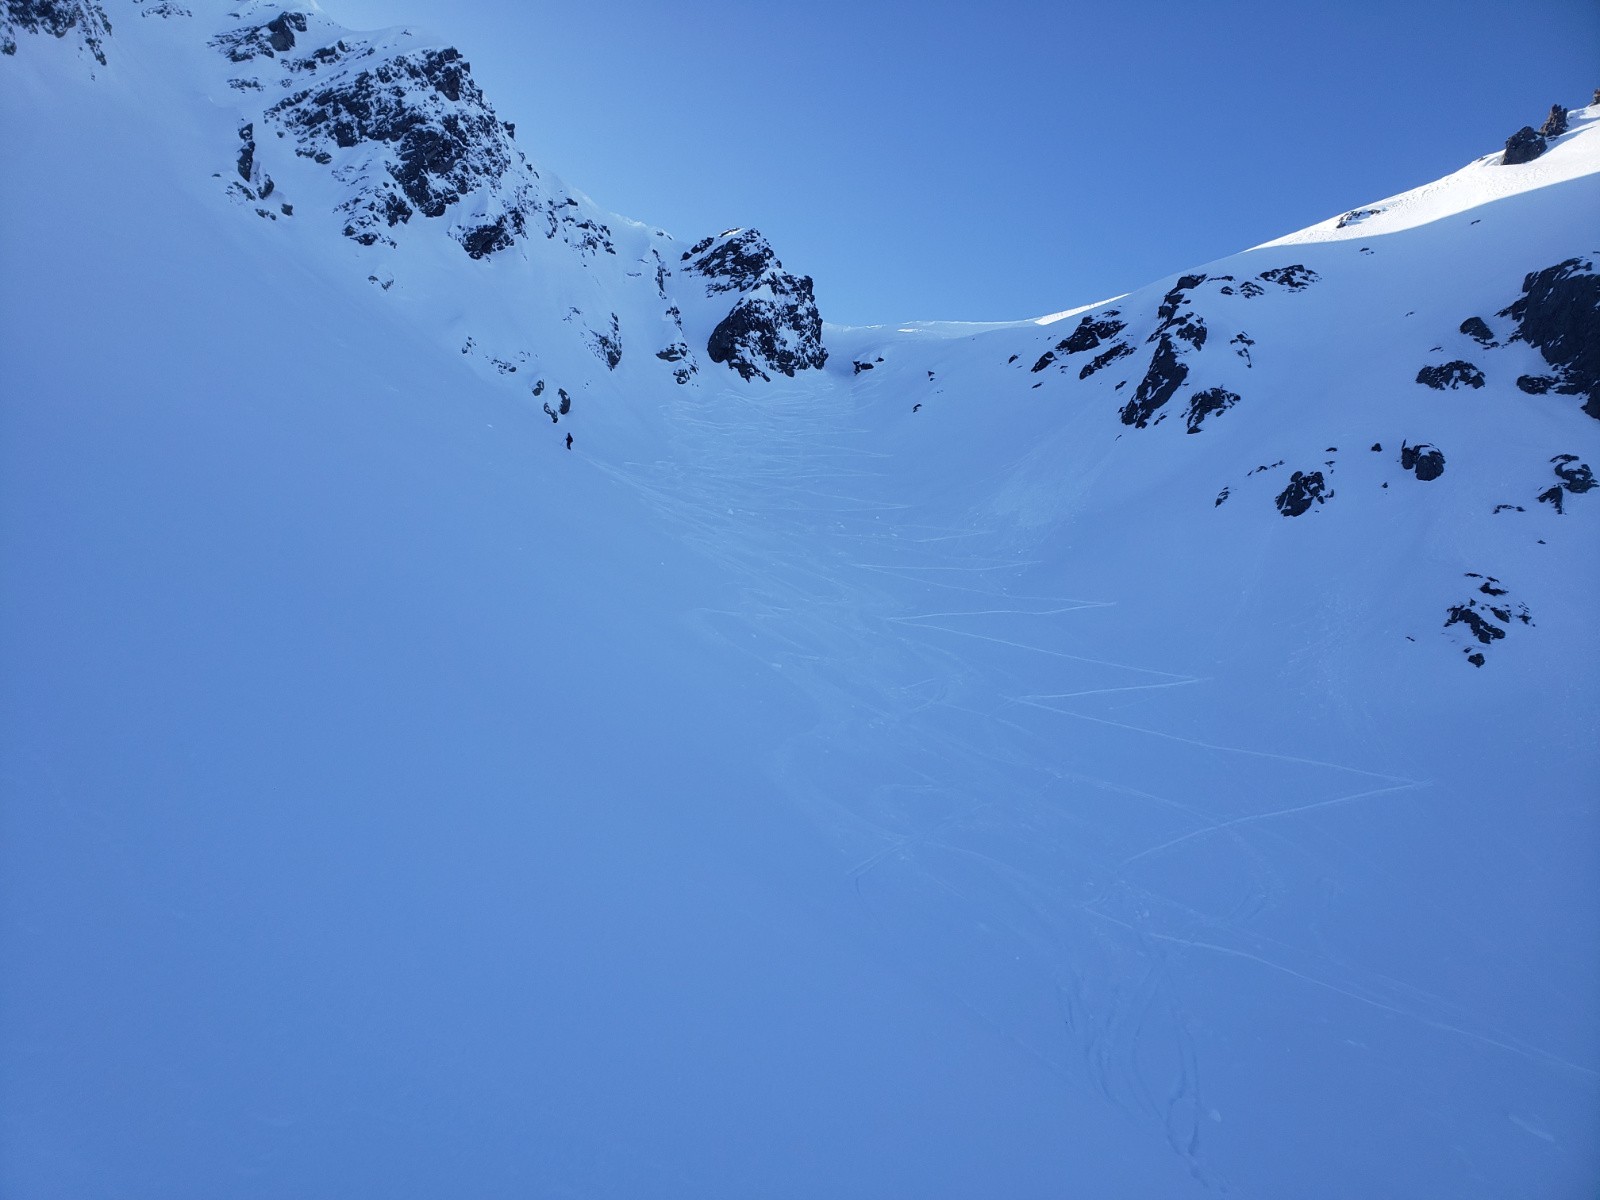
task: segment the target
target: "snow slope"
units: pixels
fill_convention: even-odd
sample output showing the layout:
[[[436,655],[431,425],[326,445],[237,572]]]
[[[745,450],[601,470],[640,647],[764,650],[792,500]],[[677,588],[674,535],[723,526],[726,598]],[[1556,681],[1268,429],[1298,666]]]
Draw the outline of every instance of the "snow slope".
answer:
[[[108,2],[109,35],[19,30],[0,70],[5,137],[0,436],[0,950],[0,1192],[15,1197],[480,1196],[1546,1197],[1587,1195],[1600,1175],[1600,984],[1593,615],[1599,499],[1580,485],[1600,428],[1510,311],[1535,273],[1600,251],[1600,113],[1585,109],[1533,164],[1474,163],[1449,179],[1045,323],[854,328],[815,325],[809,285],[748,230],[685,239],[605,213],[521,156],[537,122],[510,132],[438,40],[337,30],[313,9]]]

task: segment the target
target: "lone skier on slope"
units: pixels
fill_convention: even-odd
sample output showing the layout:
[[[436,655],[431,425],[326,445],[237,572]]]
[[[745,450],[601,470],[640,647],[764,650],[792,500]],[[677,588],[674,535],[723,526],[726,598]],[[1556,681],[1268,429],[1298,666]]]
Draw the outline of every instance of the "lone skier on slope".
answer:
[[[573,445],[573,435],[569,432],[566,436],[565,442],[566,448],[570,451]]]

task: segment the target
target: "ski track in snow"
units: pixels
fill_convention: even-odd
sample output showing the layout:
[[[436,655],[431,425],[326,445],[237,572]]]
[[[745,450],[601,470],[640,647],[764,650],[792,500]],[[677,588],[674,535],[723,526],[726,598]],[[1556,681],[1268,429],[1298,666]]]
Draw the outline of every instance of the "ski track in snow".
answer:
[[[1430,785],[1368,766],[1219,742],[1081,710],[1081,704],[1205,686],[1207,679],[1170,667],[1073,652],[1073,622],[1118,601],[1009,591],[1038,561],[985,554],[988,530],[896,522],[912,506],[872,492],[890,486],[873,453],[842,439],[850,399],[838,388],[812,390],[804,404],[782,395],[756,404],[713,388],[686,396],[672,416],[675,457],[614,472],[742,584],[743,604],[699,611],[706,631],[768,661],[813,698],[822,717],[791,744],[785,784],[790,795],[836,833],[851,863],[844,872],[858,903],[908,966],[997,1029],[1031,1028],[1027,1053],[1061,1078],[1150,1124],[1206,1191],[1226,1192],[1227,1182],[1206,1165],[1202,1130],[1213,1112],[1204,1100],[1202,1055],[1184,999],[1186,969],[1197,954],[1249,963],[1324,993],[1570,1072],[1584,1069],[1494,1028],[1454,1005],[1371,971],[1276,941],[1252,927],[1287,899],[1275,856],[1285,834],[1301,848],[1316,835],[1301,819],[1363,804],[1396,803]],[[1063,720],[1193,756],[1254,762],[1277,772],[1267,790],[1314,799],[1230,812],[1200,787],[1190,796],[1160,796],[1110,772],[1070,770],[1059,753]],[[1203,847],[1214,855],[1218,838],[1249,876],[1232,902],[1211,910],[1191,907],[1129,871]],[[1145,807],[1166,831],[1138,846],[1089,848],[1075,843],[1071,808],[1079,791]],[[964,922],[982,934],[980,961],[1009,961],[1011,980],[985,981],[982,965],[928,956],[916,913],[930,904],[954,923],[935,942]],[[1000,1016],[1024,996],[1054,996],[1055,1021],[1021,1026]],[[884,737],[901,747],[887,759],[922,764],[918,779],[881,780],[873,745]],[[972,598],[965,608],[926,603],[933,592]],[[1061,644],[1015,636],[1017,621]],[[964,665],[968,655],[1008,657],[976,669]],[[1356,790],[1328,785],[1341,776],[1369,782]],[[1070,674],[1097,672],[1071,687]]]

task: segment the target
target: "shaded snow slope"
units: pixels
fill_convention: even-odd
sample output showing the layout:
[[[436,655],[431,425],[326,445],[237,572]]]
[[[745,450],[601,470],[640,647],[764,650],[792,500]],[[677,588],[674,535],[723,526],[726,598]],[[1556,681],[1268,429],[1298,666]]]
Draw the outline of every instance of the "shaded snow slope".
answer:
[[[1589,382],[1600,132],[1589,109],[1533,164],[1478,163],[1437,184],[1043,324],[826,327],[803,280],[750,230],[685,241],[607,213],[534,166],[448,45],[413,33],[341,31],[310,7],[105,4],[104,64],[75,32],[7,25],[4,283],[0,283],[0,750],[0,1191],[12,1196],[985,1196],[1484,1197],[1581,1195],[1600,1172],[1600,827],[1594,794],[1598,440]]]

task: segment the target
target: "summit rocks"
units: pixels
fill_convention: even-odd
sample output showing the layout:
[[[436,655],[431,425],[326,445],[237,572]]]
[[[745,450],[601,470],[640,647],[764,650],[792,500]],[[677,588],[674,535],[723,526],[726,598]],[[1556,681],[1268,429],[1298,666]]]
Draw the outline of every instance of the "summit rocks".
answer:
[[[822,367],[829,356],[822,343],[822,320],[814,299],[812,279],[786,272],[766,239],[755,229],[736,229],[699,241],[681,256],[683,274],[702,281],[706,297],[739,296],[732,308],[716,325],[707,341],[707,352],[712,362],[725,363],[743,378],[770,380],[772,371],[791,377],[798,371]]]

